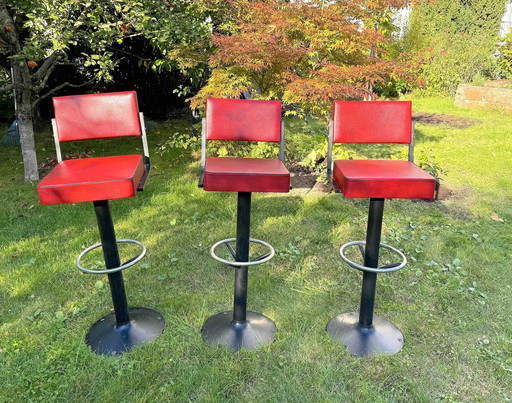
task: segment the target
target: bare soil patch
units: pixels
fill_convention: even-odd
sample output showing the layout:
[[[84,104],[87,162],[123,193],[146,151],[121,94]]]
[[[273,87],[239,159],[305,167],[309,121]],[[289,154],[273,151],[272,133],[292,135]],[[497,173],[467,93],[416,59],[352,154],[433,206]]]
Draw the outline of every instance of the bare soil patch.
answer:
[[[291,171],[291,184],[292,188],[297,189],[311,189],[315,185],[317,176],[316,174],[310,174],[298,172]]]
[[[304,195],[310,192],[311,189],[315,186],[317,175],[312,173],[298,172],[293,169],[290,169],[291,179],[291,188],[292,186],[291,192],[298,195]]]
[[[442,126],[446,126],[450,128],[463,129],[471,127],[478,123],[478,120],[467,118],[459,117],[451,115],[439,114],[435,114],[420,112],[415,112],[413,115],[413,120],[420,123],[430,125]]]
[[[290,168],[292,193],[303,195],[311,192],[316,193],[330,193],[332,189],[330,185],[321,182],[317,182],[318,174],[310,171],[310,170],[299,165],[295,165]]]
[[[472,191],[471,187],[467,186],[460,188],[455,189],[451,189],[444,185],[445,184],[440,184],[437,196],[437,200],[457,201],[461,201],[467,198],[471,195]]]

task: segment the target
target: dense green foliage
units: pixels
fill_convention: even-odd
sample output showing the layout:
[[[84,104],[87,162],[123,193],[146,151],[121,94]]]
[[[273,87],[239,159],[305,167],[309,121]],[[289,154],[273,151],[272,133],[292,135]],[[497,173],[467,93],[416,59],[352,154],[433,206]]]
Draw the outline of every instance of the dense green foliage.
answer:
[[[494,78],[498,73],[496,59],[494,55],[501,18],[505,10],[506,0],[474,0],[470,1],[456,0],[439,0],[433,1],[423,0],[413,9],[408,33],[404,42],[404,48],[419,51],[425,51],[431,56],[423,66],[422,77],[425,81],[428,91],[453,95],[459,83],[471,82],[476,76]]]
[[[140,59],[140,67],[151,68],[155,71],[172,68],[172,61],[166,55],[176,46],[191,43],[200,43],[211,34],[205,19],[211,5],[215,4],[216,0],[183,0],[172,3],[158,0],[111,0],[89,1],[61,0],[0,0],[0,67],[9,72],[13,68],[11,83],[5,83],[0,88],[1,92],[16,90],[20,139],[25,168],[25,180],[37,180],[37,159],[35,151],[33,129],[33,109],[41,100],[67,87],[80,87],[88,83],[113,80],[112,72],[124,58],[116,53],[126,53],[126,49],[115,48],[132,37],[143,36],[161,53],[150,59]],[[76,71],[60,83],[49,79],[61,65],[74,66]]]
[[[199,1],[182,0],[171,3],[158,0],[146,0],[142,2],[133,0],[101,1],[48,0],[40,1],[25,0],[21,1],[2,0],[1,4],[6,14],[10,14],[14,25],[10,26],[7,19],[1,20],[5,24],[2,38],[8,46],[0,48],[2,64],[5,68],[7,58],[21,62],[31,60],[41,66],[52,54],[60,62],[76,62],[81,67],[92,67],[89,74],[97,79],[109,80],[117,59],[113,45],[121,43],[128,38],[143,36],[150,40],[152,45],[160,51],[161,57],[155,60],[141,60],[142,64],[155,70],[171,68],[165,55],[176,46],[189,43],[196,43],[209,36],[210,31],[204,21],[209,10]],[[82,52],[80,57],[70,61],[70,52],[78,47]],[[18,45],[11,43],[13,39],[19,41]],[[16,34],[16,38],[10,38],[8,34]],[[45,87],[35,88],[36,92]]]
[[[499,50],[500,55],[499,56],[498,63],[501,73],[507,78],[512,80],[512,33],[508,33],[500,45]]]

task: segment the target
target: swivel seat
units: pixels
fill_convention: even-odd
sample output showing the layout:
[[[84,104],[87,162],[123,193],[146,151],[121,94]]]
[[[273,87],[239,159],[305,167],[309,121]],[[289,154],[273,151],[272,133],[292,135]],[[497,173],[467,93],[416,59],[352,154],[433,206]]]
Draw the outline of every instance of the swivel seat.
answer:
[[[222,345],[231,350],[237,351],[243,348],[251,350],[270,343],[275,337],[276,327],[272,320],[261,314],[247,311],[248,273],[249,267],[266,262],[272,258],[275,252],[270,244],[250,237],[250,223],[251,193],[256,192],[290,192],[290,175],[283,162],[284,158],[283,125],[281,119],[281,101],[269,101],[209,98],[206,105],[206,117],[203,121],[201,170],[199,185],[206,191],[237,192],[238,196],[236,237],[219,241],[213,245],[210,252],[213,258],[220,262],[235,268],[234,307],[232,311],[222,312],[207,319],[201,330],[203,339],[212,346]],[[208,140],[280,142],[280,159],[219,157],[206,157],[206,145]],[[268,248],[268,252],[255,258],[250,258],[249,249],[250,243],[258,243]],[[223,259],[217,255],[216,250],[220,245],[225,245],[234,260]],[[230,245],[235,241],[235,249]]]
[[[140,261],[145,254],[147,248],[138,241],[126,239],[116,239],[108,200],[132,197],[143,188],[150,168],[150,163],[143,116],[138,110],[137,96],[135,92],[121,92],[59,97],[52,98],[56,116],[52,121],[58,164],[37,186],[41,205],[86,202],[93,201],[101,242],[85,249],[76,259],[76,265],[83,273],[107,274],[114,307],[114,312],[107,315],[92,325],[86,337],[86,342],[94,352],[103,355],[117,355],[129,350],[133,347],[156,339],[163,331],[164,319],[157,311],[144,308],[128,308],[122,271]],[[143,155],[129,155],[63,160],[60,147],[61,142],[126,136],[138,136],[142,137]],[[94,270],[83,267],[81,261],[86,254],[102,246],[106,269]],[[141,251],[139,255],[121,264],[117,243],[128,243],[137,245]]]
[[[433,199],[435,190],[436,179],[413,163],[414,141],[410,101],[335,101],[329,131],[328,158],[328,177],[332,178],[333,188],[348,198],[370,198],[366,241],[355,241],[344,244],[340,249],[341,258],[351,267],[363,272],[362,290],[359,315],[354,312],[339,315],[330,320],[326,329],[332,339],[346,346],[351,355],[364,356],[379,354],[393,355],[402,349],[404,338],[400,330],[390,322],[373,314],[377,274],[395,271],[405,267],[407,260],[403,253],[395,248],[380,242],[385,198],[418,199]],[[332,163],[332,151],[333,143],[396,143],[409,145],[409,161],[393,160],[337,160]],[[402,260],[398,263],[379,267],[379,254],[381,247],[390,250]],[[359,248],[364,264],[355,262],[347,257],[347,249],[355,246]]]

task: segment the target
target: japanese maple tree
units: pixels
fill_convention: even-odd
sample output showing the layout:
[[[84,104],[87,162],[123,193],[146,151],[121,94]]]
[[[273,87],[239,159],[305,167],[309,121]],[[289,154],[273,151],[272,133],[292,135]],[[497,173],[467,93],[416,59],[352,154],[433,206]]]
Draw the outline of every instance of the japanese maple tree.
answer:
[[[307,111],[319,117],[327,115],[333,100],[372,98],[376,97],[375,88],[397,79],[412,83],[419,83],[417,76],[419,61],[417,56],[406,54],[392,55],[388,50],[393,29],[391,22],[392,10],[407,6],[411,0],[298,0],[294,1],[268,0],[251,1],[245,0],[230,0],[233,23],[226,26],[224,32],[214,34],[212,40],[216,48],[209,61],[212,72],[209,82],[192,101],[192,107],[201,107],[206,97],[238,97],[243,93],[247,98],[262,99],[281,99],[289,106],[289,113],[301,114]]]

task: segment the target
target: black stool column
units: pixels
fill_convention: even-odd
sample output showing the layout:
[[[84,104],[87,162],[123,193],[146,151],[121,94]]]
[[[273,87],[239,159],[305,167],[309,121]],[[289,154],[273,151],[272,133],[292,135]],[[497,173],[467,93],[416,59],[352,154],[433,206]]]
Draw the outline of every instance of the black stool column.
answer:
[[[112,218],[107,200],[103,201],[95,201],[94,204],[103,253],[106,269],[112,269],[121,266]],[[129,312],[123,278],[122,271],[107,274],[108,276],[117,325],[120,325],[129,322]]]
[[[261,346],[269,344],[275,337],[276,327],[272,320],[261,314],[253,312],[247,310],[248,274],[248,266],[235,266],[237,262],[249,262],[251,192],[238,192],[236,245],[234,269],[235,269],[234,294],[234,310],[223,312],[209,318],[204,324],[201,331],[203,339],[208,343],[215,346],[222,345],[233,351],[237,351],[243,348],[249,350],[255,349]]]
[[[236,251],[235,260],[238,262],[249,262],[250,219],[251,197],[251,192],[238,192],[237,218]],[[240,267],[235,267],[234,298],[234,302],[233,321],[239,323],[246,321],[247,294],[248,280],[248,266],[242,266]]]
[[[384,199],[371,199],[370,204],[368,217],[366,241],[366,245],[364,257],[364,265],[368,267],[374,268],[378,267],[381,233],[384,205]],[[374,302],[375,296],[377,273],[364,272],[363,277],[360,308],[359,321],[360,325],[364,327],[371,327],[373,320]]]
[[[122,270],[108,274],[111,294],[115,312],[107,315],[95,323],[90,329],[86,337],[86,342],[94,352],[103,355],[117,355],[129,350],[135,346],[149,342],[155,339],[162,333],[164,325],[164,319],[158,312],[145,308],[128,308]],[[106,268],[113,269],[121,266],[112,218],[107,200],[93,202],[95,209]]]
[[[339,315],[330,320],[326,329],[332,339],[346,346],[351,354],[357,356],[366,356],[378,354],[392,355],[401,350],[404,338],[399,329],[390,322],[374,314],[374,304],[376,288],[377,273],[366,271],[363,274],[360,308],[359,316],[354,312]],[[384,198],[371,198],[370,202],[367,227],[366,244],[364,255],[364,265],[368,268],[378,268],[379,253],[384,204]]]

